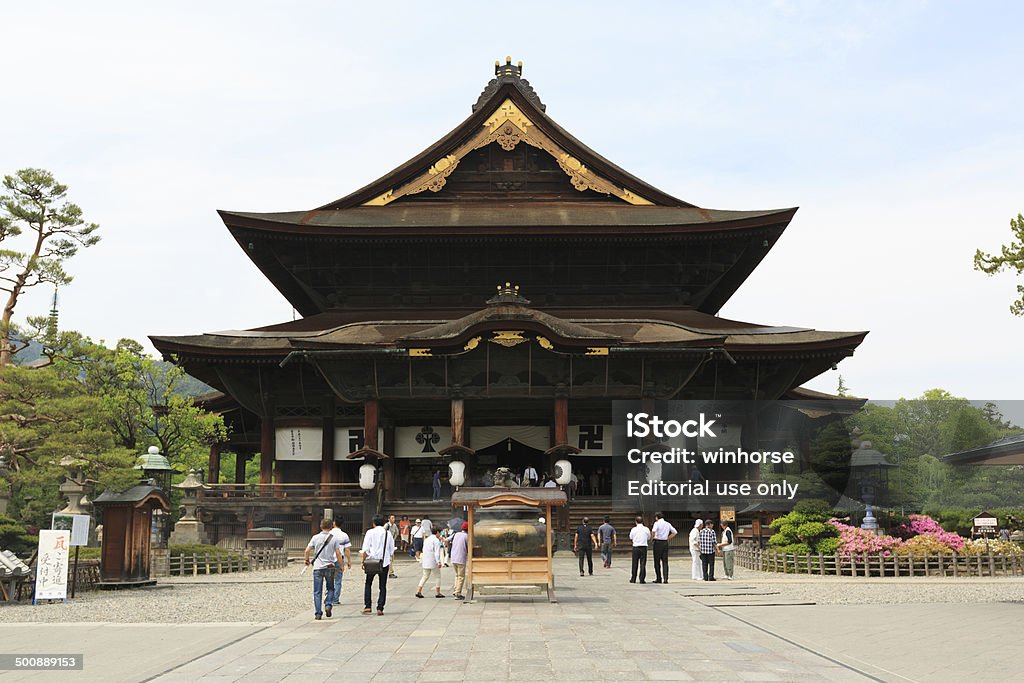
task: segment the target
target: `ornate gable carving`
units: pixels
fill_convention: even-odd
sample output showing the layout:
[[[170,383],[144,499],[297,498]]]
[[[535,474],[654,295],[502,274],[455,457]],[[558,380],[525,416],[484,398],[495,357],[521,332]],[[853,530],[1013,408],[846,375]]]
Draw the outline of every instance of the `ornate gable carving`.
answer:
[[[632,205],[651,205],[650,201],[623,188],[594,173],[578,160],[560,147],[534,125],[523,111],[510,100],[505,100],[485,122],[477,133],[448,155],[438,160],[424,173],[401,187],[391,189],[364,204],[366,206],[384,206],[400,197],[426,191],[437,192],[444,187],[447,177],[454,171],[460,160],[474,150],[496,142],[504,151],[511,151],[522,142],[549,153],[569,177],[574,188],[580,191],[588,189],[614,196]]]

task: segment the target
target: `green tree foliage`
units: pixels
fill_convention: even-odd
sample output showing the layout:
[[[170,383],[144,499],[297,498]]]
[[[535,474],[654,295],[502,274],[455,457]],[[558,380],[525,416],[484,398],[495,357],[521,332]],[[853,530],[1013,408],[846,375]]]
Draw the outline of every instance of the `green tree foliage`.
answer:
[[[26,289],[46,284],[56,287],[70,283],[71,277],[64,268],[65,264],[80,248],[94,246],[100,239],[95,233],[99,225],[84,221],[82,209],[67,200],[67,186],[59,183],[50,172],[40,169],[23,169],[3,178],[4,195],[0,196],[0,291],[6,292],[8,296],[0,317],[0,367],[10,365],[12,354],[19,350],[12,342],[16,337],[12,322],[17,303]]]
[[[831,506],[824,500],[809,499],[798,503],[792,512],[776,519],[769,525],[777,531],[769,540],[770,545],[784,552],[803,554],[815,553],[834,554],[837,544],[835,540],[839,535],[838,528],[826,522],[832,517]]]
[[[178,391],[186,376],[174,365],[152,361],[135,341],[121,340],[113,350],[79,337],[78,349],[71,357],[57,357],[51,366],[33,369],[12,365],[0,369],[0,454],[3,458],[0,476],[9,480],[13,491],[10,511],[17,520],[32,526],[47,526],[50,513],[64,506],[56,486],[71,469],[78,469],[95,483],[95,491],[125,489],[139,480],[140,471],[133,469],[139,455],[155,444],[180,471],[205,465],[209,443],[225,439],[226,431],[221,417],[201,411],[192,398]]]
[[[1003,270],[1014,271],[1019,275],[1024,274],[1024,213],[1009,221],[1012,237],[1009,243],[1002,246],[999,254],[990,254],[977,250],[974,256],[974,268],[989,275],[995,274]],[[1012,314],[1020,316],[1024,314],[1024,285],[1017,285],[1018,298],[1012,302],[1010,308]]]
[[[38,542],[37,537],[28,534],[25,527],[9,516],[0,514],[0,549],[10,550],[17,555],[24,555],[30,553],[36,546]]]
[[[195,404],[194,398],[182,392],[180,388],[190,380],[181,368],[171,364],[156,362],[145,354],[141,346],[133,340],[121,339],[112,350],[94,344],[82,362],[83,382],[90,392],[100,398],[100,414],[105,425],[119,446],[138,452],[154,444],[172,463],[201,468],[210,443],[226,440],[226,431],[223,421],[219,416],[205,412]]]
[[[61,506],[57,486],[68,469],[60,464],[62,460],[74,461],[86,477],[95,480],[100,487],[122,488],[138,477],[131,469],[135,461],[135,454],[117,446],[98,418],[100,401],[76,379],[63,374],[56,368],[31,369],[9,366],[0,370],[0,452],[5,463],[0,473],[13,484],[12,511],[23,522],[37,526],[45,524],[50,513]]]
[[[944,390],[933,389],[912,400],[900,399],[893,407],[870,404],[849,422],[861,430],[863,439],[870,440],[874,448],[884,453],[889,461],[901,467],[890,471],[889,489],[889,506],[915,511],[961,507],[977,512],[984,508],[1020,504],[1024,495],[1024,469],[1008,466],[954,467],[941,462],[938,457],[987,444],[1002,436],[1021,431],[1007,423],[994,404],[978,408]]]

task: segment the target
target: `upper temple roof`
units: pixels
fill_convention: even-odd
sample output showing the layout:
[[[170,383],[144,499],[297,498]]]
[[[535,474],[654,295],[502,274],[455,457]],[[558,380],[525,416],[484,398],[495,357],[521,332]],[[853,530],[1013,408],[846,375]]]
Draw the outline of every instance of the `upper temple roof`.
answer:
[[[796,213],[796,208],[746,211],[704,209],[662,192],[601,156],[556,124],[530,84],[522,78],[522,67],[508,59],[495,65],[495,73],[462,123],[415,157],[357,191],[315,209],[266,213],[220,210],[220,216],[246,254],[303,317],[331,311],[406,309],[427,305],[442,308],[466,308],[467,293],[508,278],[528,285],[538,304],[547,308],[591,309],[657,307],[718,312],[774,246]],[[609,135],[627,136],[629,131],[611,129]]]

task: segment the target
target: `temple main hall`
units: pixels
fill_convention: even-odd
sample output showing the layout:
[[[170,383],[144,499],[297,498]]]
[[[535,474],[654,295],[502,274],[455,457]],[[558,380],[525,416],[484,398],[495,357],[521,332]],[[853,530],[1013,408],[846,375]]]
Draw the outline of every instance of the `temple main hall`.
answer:
[[[468,484],[480,485],[497,467],[552,473],[555,460],[568,459],[577,478],[576,497],[562,521],[610,511],[613,401],[682,399],[795,400],[819,402],[825,415],[837,400],[801,386],[854,353],[866,334],[727,320],[717,314],[777,243],[797,209],[709,210],[667,194],[605,159],[556,123],[518,65],[506,58],[458,126],[402,165],[354,192],[316,208],[268,213],[220,210],[220,216],[241,250],[302,316],[268,327],[150,338],[160,353],[218,391],[201,402],[224,416],[231,432],[228,442],[212,445],[201,510],[212,542],[241,538],[254,526],[280,527],[300,544],[328,509],[355,528],[374,512],[451,517],[448,462],[463,461]],[[259,484],[245,482],[245,463],[259,461]],[[220,471],[223,452],[236,453],[234,472]],[[361,465],[375,465],[373,481],[359,485]],[[748,433],[744,442],[757,446],[763,437]],[[435,500],[434,478],[441,478],[441,501]]]

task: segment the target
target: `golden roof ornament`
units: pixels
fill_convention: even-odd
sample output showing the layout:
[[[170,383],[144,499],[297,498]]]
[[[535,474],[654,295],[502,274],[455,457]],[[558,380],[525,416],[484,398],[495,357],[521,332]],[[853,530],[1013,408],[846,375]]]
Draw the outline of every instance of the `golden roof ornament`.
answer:
[[[486,301],[486,305],[496,305],[511,304],[526,305],[531,304],[529,300],[519,294],[520,289],[519,285],[514,285],[507,280],[503,285],[496,285],[497,294]]]

